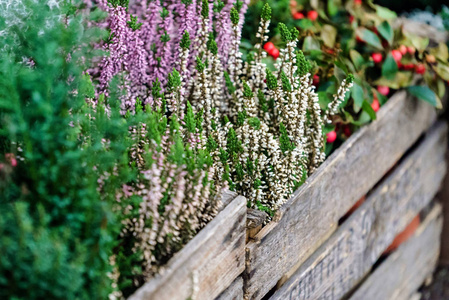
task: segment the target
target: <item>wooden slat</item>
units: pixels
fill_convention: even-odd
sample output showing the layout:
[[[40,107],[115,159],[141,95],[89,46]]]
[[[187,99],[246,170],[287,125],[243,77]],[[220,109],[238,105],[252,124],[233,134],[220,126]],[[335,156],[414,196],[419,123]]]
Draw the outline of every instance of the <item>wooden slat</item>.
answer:
[[[243,271],[245,267],[246,207],[246,201],[245,197],[237,196],[193,239],[178,253],[170,260],[163,274],[148,282],[131,296],[129,300],[185,300],[191,297],[197,300],[208,300],[213,299],[226,289]]]
[[[329,234],[337,227],[338,221],[356,201],[368,192],[399,159],[404,153],[434,121],[436,117],[435,109],[426,103],[411,98],[403,91],[395,94],[378,112],[377,120],[361,129],[352,136],[333,154],[323,164],[294,194],[290,200],[281,208],[274,220],[261,230],[247,246],[247,268],[244,274],[244,282],[245,296],[250,299],[261,299],[278,281],[282,276],[300,264],[318,248]]]
[[[449,165],[448,170],[446,176],[444,180],[442,189],[440,192],[438,197],[441,201],[443,205],[443,231],[441,243],[441,248],[440,261],[444,264],[449,265]],[[446,156],[449,161],[449,151]]]
[[[441,205],[437,205],[426,218],[412,238],[400,247],[393,253],[376,269],[350,298],[352,300],[376,300],[380,299],[387,300],[406,300],[411,299],[413,295],[423,283],[433,272],[436,266],[439,254],[440,238],[442,227],[442,222]]]
[[[214,300],[242,300],[243,298],[243,280],[241,276],[240,276],[224,291]]]
[[[388,177],[377,186],[364,202],[338,229],[293,275],[280,289],[276,291],[271,299],[339,299],[351,290],[368,273],[372,266],[392,241],[433,198],[437,192],[446,170],[445,158],[447,127],[446,123],[439,123],[411,154],[407,156]]]

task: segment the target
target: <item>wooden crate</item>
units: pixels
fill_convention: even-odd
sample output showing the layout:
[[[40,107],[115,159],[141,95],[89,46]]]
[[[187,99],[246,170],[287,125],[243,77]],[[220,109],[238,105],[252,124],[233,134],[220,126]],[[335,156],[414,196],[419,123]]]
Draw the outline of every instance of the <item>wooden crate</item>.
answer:
[[[411,151],[381,183],[377,185],[364,202],[313,255],[278,289],[270,299],[340,299],[349,293],[368,273],[384,251],[394,239],[434,197],[438,190],[446,171],[445,157],[447,137],[447,123],[437,123],[415,149]]]
[[[439,255],[440,237],[442,229],[442,222],[441,205],[437,204],[426,217],[412,238],[402,245],[375,269],[357,290],[350,297],[351,300],[375,300],[379,299],[390,300],[406,300],[411,299],[418,289],[433,272],[437,264]]]
[[[191,298],[197,300],[209,300],[215,298],[232,284],[243,271],[245,267],[246,209],[246,199],[233,193],[227,193],[224,199],[230,199],[229,204],[204,228],[178,253],[170,260],[164,272],[147,283],[135,292],[129,299],[134,300],[185,300]]]
[[[403,91],[395,94],[378,112],[377,120],[362,128],[352,136],[335,152],[320,167],[278,212],[273,221],[263,228],[246,246],[247,267],[244,273],[244,283],[245,299],[262,299],[284,277],[290,277],[294,272],[337,228],[339,219],[387,173],[404,154],[434,122],[436,118],[435,109],[428,104],[410,97]]]

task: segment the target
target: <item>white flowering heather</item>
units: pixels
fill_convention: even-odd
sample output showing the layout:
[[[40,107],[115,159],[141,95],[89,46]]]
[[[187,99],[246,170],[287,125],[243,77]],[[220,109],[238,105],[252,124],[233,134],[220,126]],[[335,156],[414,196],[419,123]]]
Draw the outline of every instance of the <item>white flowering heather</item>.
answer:
[[[229,73],[231,79],[233,83],[238,85],[241,82],[239,77],[242,73],[243,62],[242,59],[242,54],[239,49],[240,45],[241,36],[241,32],[239,29],[239,18],[240,18],[238,10],[234,6],[231,10],[232,34],[232,39],[228,61],[228,65]]]
[[[142,283],[139,276],[143,276],[144,281],[148,280],[157,273],[171,256],[175,253],[217,214],[220,204],[216,191],[211,184],[214,174],[210,158],[206,152],[198,148],[186,147],[181,136],[182,130],[175,117],[171,118],[169,127],[165,127],[166,118],[159,113],[145,112],[145,122],[132,128],[132,137],[135,141],[135,145],[130,152],[130,160],[139,173],[137,181],[124,185],[119,197],[119,202],[126,203],[124,213],[126,217],[123,222],[122,239],[126,241],[132,240],[132,252],[141,253],[142,273],[135,276],[133,285],[137,287]],[[139,117],[143,113],[140,107],[137,111]],[[189,128],[188,131],[195,131],[195,128]],[[188,114],[186,121],[192,116]]]
[[[350,74],[347,79],[344,79],[338,89],[337,94],[333,95],[333,101],[328,104],[328,109],[326,115],[326,119],[328,123],[331,123],[331,117],[337,113],[339,105],[344,101],[346,93],[348,92],[353,85],[353,79],[354,79],[352,74]]]
[[[317,93],[315,92],[315,88],[312,84],[312,80],[310,77],[309,82],[310,82],[308,94],[309,104],[308,102],[310,116],[309,117],[309,121],[310,125],[306,128],[306,134],[309,139],[307,145],[308,152],[309,156],[309,174],[313,173],[325,159],[324,146],[324,138],[322,130],[323,122],[321,114],[321,110]]]
[[[269,28],[271,16],[271,9],[269,5],[265,4],[262,11],[261,17],[261,21],[257,31],[256,36],[259,40],[259,42],[255,44],[254,48],[255,52],[253,59],[248,62],[249,66],[248,65],[246,69],[248,70],[246,75],[249,83],[253,88],[258,89],[262,89],[266,87],[266,85],[264,82],[265,77],[263,76],[265,71],[266,65],[262,63],[262,59],[266,57],[266,52],[262,50],[263,45],[268,39]]]
[[[320,164],[324,159],[323,117],[310,74],[311,65],[300,51],[296,52],[298,31],[288,29],[283,23],[279,27],[285,46],[272,72],[262,61],[265,54],[262,48],[268,37],[271,9],[265,4],[257,37],[261,40],[248,55],[249,59],[244,66],[240,49],[240,33],[246,2],[239,1],[219,2],[214,5],[214,14],[209,13],[213,4],[206,0],[185,0],[162,4],[158,1],[143,5],[140,0],[133,1],[130,9],[143,9],[135,18],[122,5],[126,0],[114,0],[109,19],[117,34],[111,34],[112,45],[103,46],[113,52],[113,60],[106,57],[103,61],[108,70],[100,70],[106,88],[114,74],[123,74],[120,89],[125,92],[121,108],[130,122],[130,135],[134,145],[129,149],[130,167],[138,174],[136,179],[124,184],[117,198],[124,210],[122,239],[141,266],[141,272],[123,275],[137,287],[158,272],[169,259],[216,215],[221,204],[220,196],[224,187],[233,190],[248,198],[248,206],[267,211],[270,215],[288,200],[291,195]],[[351,86],[351,79],[343,82],[327,114],[332,115]],[[214,24],[215,19],[228,28],[222,33]],[[155,40],[150,33],[158,37],[155,48],[148,43]],[[193,11],[198,22],[192,25]],[[228,21],[222,18],[228,10]],[[148,12],[159,13],[155,17]]]

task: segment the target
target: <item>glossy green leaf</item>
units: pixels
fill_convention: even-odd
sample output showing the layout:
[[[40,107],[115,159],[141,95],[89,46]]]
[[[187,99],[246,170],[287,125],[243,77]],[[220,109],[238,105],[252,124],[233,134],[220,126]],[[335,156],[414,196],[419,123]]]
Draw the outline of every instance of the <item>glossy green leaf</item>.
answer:
[[[370,116],[371,120],[376,120],[376,113],[371,106],[371,104],[366,101],[363,101],[362,107],[365,112]]]
[[[449,81],[449,67],[440,63],[438,63],[438,64],[434,69],[435,72],[442,78],[447,81]]]
[[[389,80],[394,80],[395,77],[397,72],[398,72],[398,67],[396,62],[390,53],[387,57],[385,60],[382,65],[382,76]]]
[[[377,25],[377,29],[379,33],[389,44],[390,46],[393,42],[394,36],[394,34],[393,30],[390,25],[387,21],[383,21],[378,27]]]
[[[442,106],[440,99],[437,96],[431,89],[426,86],[411,86],[407,88],[408,92],[419,99],[427,102],[437,108],[441,108]]]
[[[304,18],[305,19],[296,20],[295,23],[297,26],[304,30],[307,30],[314,27],[314,25],[312,21]]]
[[[362,87],[356,83],[355,82],[352,88],[351,93],[351,94],[355,104],[359,107],[363,107],[362,106],[364,99],[364,92]]]
[[[332,0],[328,0],[327,7],[328,14],[332,17],[334,16],[338,13],[339,5],[341,5],[341,3],[337,3],[340,1]]]
[[[381,41],[377,35],[372,31],[365,28],[359,27],[358,29],[357,27],[356,33],[359,38],[368,44],[380,50],[384,49],[383,48]]]
[[[393,11],[385,7],[380,6],[375,4],[376,10],[377,15],[383,19],[393,19],[397,18],[397,14]]]

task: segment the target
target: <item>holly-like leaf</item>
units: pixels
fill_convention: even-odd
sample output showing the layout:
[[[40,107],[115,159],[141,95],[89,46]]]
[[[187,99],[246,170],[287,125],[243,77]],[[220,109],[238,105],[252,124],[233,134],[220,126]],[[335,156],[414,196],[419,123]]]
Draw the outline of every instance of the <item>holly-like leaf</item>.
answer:
[[[389,44],[390,46],[393,42],[394,36],[394,33],[389,23],[390,22],[384,21],[378,27],[377,25],[377,29],[379,33]]]
[[[442,108],[442,104],[440,99],[437,96],[429,87],[425,86],[409,86],[411,87],[407,87],[407,91],[411,94],[419,99],[427,102],[437,108]]]
[[[398,67],[396,62],[390,53],[388,55],[384,62],[383,61],[382,70],[382,76],[386,78],[387,79],[392,80],[395,78],[396,74],[398,71]]]
[[[374,32],[365,28],[360,27],[356,29],[356,33],[359,38],[365,42],[373,47],[378,49],[382,51],[383,47],[379,38]]]

